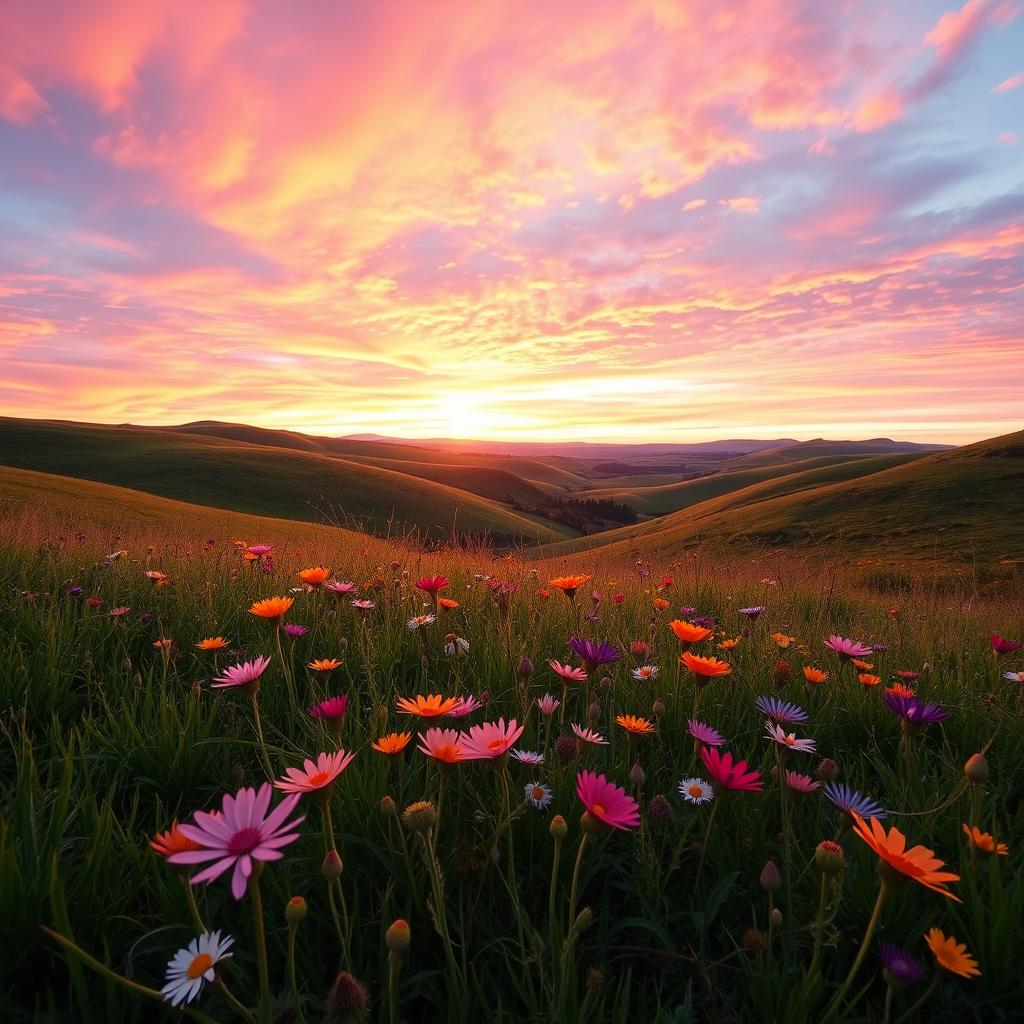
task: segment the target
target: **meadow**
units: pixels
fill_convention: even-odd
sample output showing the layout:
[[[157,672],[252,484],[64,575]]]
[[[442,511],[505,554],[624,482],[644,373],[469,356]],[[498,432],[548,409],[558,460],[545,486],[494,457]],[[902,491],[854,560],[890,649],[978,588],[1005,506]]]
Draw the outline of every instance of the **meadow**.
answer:
[[[116,522],[83,505],[54,519],[19,508],[0,523],[0,928],[3,1019],[15,1021],[436,1021],[986,1021],[1019,1019],[1024,761],[1021,690],[1022,597],[910,586],[880,597],[803,561],[768,572],[757,562],[716,560],[699,550],[661,560],[598,551],[539,561],[482,550],[423,551],[409,544],[268,521],[266,535],[214,532],[215,520]]]

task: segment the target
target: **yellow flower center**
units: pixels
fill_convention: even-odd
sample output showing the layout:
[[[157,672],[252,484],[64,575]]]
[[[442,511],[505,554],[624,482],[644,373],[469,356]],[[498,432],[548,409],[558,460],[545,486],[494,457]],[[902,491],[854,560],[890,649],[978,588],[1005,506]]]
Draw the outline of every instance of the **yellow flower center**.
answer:
[[[193,959],[188,968],[186,973],[188,978],[193,980],[198,978],[205,974],[213,964],[214,961],[210,955],[206,953],[201,953]]]

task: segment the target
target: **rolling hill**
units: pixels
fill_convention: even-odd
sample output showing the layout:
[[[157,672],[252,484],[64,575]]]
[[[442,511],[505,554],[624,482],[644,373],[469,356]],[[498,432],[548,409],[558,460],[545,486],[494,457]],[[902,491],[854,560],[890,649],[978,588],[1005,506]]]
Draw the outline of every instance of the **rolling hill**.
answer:
[[[59,422],[1,419],[0,424],[0,464],[108,483],[201,505],[272,517],[360,526],[380,535],[414,529],[427,538],[443,538],[455,530],[462,535],[491,536],[497,544],[550,542],[573,532],[515,512],[493,501],[453,487],[374,466],[317,453],[149,428],[99,426]]]

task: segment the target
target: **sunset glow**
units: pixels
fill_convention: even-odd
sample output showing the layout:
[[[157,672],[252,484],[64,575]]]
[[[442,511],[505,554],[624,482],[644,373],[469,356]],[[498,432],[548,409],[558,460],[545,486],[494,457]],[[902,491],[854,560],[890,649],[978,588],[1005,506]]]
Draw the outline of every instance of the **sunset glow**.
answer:
[[[718,437],[872,437],[960,443],[1021,428],[1024,367],[1024,19],[1019,0],[803,3],[790,0],[545,3],[300,3],[96,0],[58,5],[10,0],[0,29],[0,414],[156,425],[215,418],[329,434],[359,433],[548,440],[698,441]]]

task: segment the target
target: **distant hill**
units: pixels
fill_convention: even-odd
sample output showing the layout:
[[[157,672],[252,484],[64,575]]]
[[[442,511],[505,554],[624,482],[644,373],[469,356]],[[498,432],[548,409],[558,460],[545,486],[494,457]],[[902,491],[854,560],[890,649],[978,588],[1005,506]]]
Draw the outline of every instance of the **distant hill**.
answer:
[[[550,541],[573,534],[570,530],[515,512],[476,494],[395,471],[309,451],[252,444],[243,441],[150,428],[100,426],[51,421],[0,419],[0,464],[109,483],[196,504],[282,518],[363,526],[378,535],[416,529],[425,537],[442,538],[454,531],[475,536],[492,535],[497,543]]]
[[[797,442],[746,454],[730,461],[729,468],[744,468],[758,466],[769,466],[818,458],[859,458],[872,455],[899,454],[915,453],[920,454],[948,450],[953,446],[899,441],[883,438],[850,441],[846,440],[827,440],[819,438],[804,442]]]

